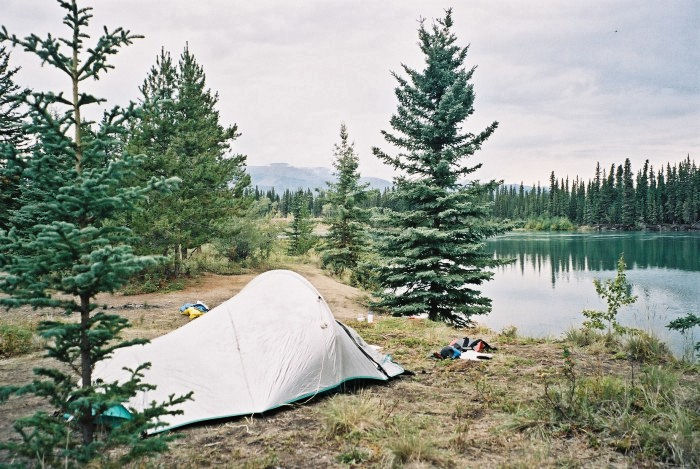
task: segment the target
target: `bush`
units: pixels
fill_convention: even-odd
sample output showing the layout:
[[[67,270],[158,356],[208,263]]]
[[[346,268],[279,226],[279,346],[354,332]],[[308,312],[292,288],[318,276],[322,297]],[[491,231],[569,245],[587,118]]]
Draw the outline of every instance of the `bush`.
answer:
[[[28,323],[22,323],[16,324],[4,323],[0,325],[0,357],[4,358],[22,355],[31,352],[40,348],[40,344],[35,334],[35,325]]]
[[[612,335],[613,332],[620,334],[627,332],[627,328],[623,327],[617,320],[617,314],[620,308],[634,303],[638,298],[631,294],[631,285],[627,282],[625,273],[626,265],[623,254],[618,260],[617,269],[617,273],[614,279],[610,279],[603,281],[595,278],[593,282],[597,293],[600,298],[606,301],[607,307],[607,311],[585,310],[581,313],[588,319],[584,322],[584,327],[600,330],[607,330],[608,335]]]
[[[688,313],[687,315],[676,319],[670,322],[667,326],[670,329],[679,331],[680,333],[684,335],[690,330],[700,325],[700,316],[692,313]],[[698,355],[700,355],[700,341],[696,341],[694,345],[694,352]]]
[[[157,292],[169,292],[178,291],[184,289],[185,285],[183,281],[173,279],[165,275],[162,270],[157,267],[133,278],[122,290],[123,295],[132,295],[145,294]]]
[[[231,262],[250,267],[258,265],[269,258],[282,231],[281,225],[273,221],[270,215],[265,215],[269,211],[269,201],[264,199],[251,205],[250,209],[242,217],[234,219],[226,229],[226,235],[215,242],[216,251]]]
[[[371,254],[367,254],[360,261],[356,267],[352,269],[350,276],[350,285],[361,288],[369,291],[373,291],[379,288],[379,284],[376,272],[377,272],[377,264],[379,261],[376,255]]]
[[[600,353],[617,353],[622,347],[620,336],[613,334],[605,334],[593,329],[587,327],[583,327],[578,329],[570,329],[565,334],[565,340],[570,343],[579,347],[585,347],[595,354]]]
[[[507,326],[500,331],[497,336],[497,340],[503,343],[511,343],[517,340],[518,336],[517,327],[513,326]]]
[[[338,462],[350,465],[356,465],[362,463],[370,458],[370,454],[366,451],[359,448],[354,447],[347,450],[340,454],[336,458]]]

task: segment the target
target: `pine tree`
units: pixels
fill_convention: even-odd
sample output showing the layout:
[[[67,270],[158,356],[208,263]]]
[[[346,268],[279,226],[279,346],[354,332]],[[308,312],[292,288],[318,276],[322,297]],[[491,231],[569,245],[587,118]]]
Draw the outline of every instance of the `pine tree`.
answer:
[[[0,48],[0,229],[10,229],[10,224],[9,220],[13,211],[19,208],[19,182],[21,178],[21,174],[25,166],[23,153],[28,143],[27,137],[24,133],[22,127],[24,116],[21,103],[22,99],[22,93],[19,86],[14,82],[14,77],[19,70],[10,66],[10,54],[4,46]]]
[[[221,125],[217,105],[218,95],[207,88],[205,73],[189,49],[185,47],[178,64],[174,65],[169,53],[162,50],[141,88],[141,117],[132,130],[129,140],[130,151],[147,154],[147,158],[139,170],[136,180],[142,183],[154,175],[180,178],[183,182],[177,192],[152,197],[143,205],[144,210],[130,216],[129,223],[144,240],[145,253],[169,254],[173,262],[172,273],[176,276],[181,273],[181,264],[191,251],[228,233],[229,221],[244,212],[250,200],[242,195],[250,180],[245,171],[245,155],[228,155],[231,143],[239,136],[236,125],[225,127]]]
[[[308,202],[308,197],[303,191],[299,191],[293,199],[291,212],[293,217],[289,228],[286,233],[289,239],[288,252],[291,255],[301,255],[306,253],[312,248],[316,241],[312,233],[314,225],[310,217]]]
[[[501,231],[500,226],[487,222],[491,205],[486,195],[498,185],[493,181],[483,185],[473,182],[466,185],[460,184],[459,179],[472,173],[482,165],[464,166],[464,160],[476,152],[497,127],[496,121],[476,135],[462,130],[465,120],[473,113],[474,93],[470,80],[476,68],[464,69],[468,48],[456,45],[451,10],[447,10],[445,17],[428,28],[422,22],[419,31],[419,46],[425,57],[427,67],[421,72],[403,65],[407,78],[394,74],[399,86],[395,90],[399,105],[390,122],[396,133],[382,132],[387,142],[406,151],[392,156],[377,148],[372,151],[381,160],[406,174],[394,178],[397,195],[408,206],[404,212],[391,212],[378,242],[378,251],[383,260],[378,272],[380,307],[389,308],[394,315],[406,315],[427,312],[431,320],[441,320],[460,325],[468,323],[470,315],[490,312],[491,301],[474,288],[493,276],[484,268],[495,264],[493,258],[480,248],[484,239]]]
[[[328,195],[333,211],[330,218],[330,225],[322,255],[322,264],[336,273],[341,273],[347,269],[351,270],[356,268],[361,257],[366,248],[367,239],[366,234],[366,226],[368,219],[368,212],[360,207],[366,197],[366,191],[367,184],[360,184],[360,175],[358,171],[359,159],[355,152],[354,143],[349,143],[346,125],[342,124],[340,130],[340,143],[335,145],[333,165],[337,182],[329,184],[329,190]]]
[[[55,38],[50,35],[43,39],[33,34],[23,39],[8,34],[4,26],[0,32],[0,42],[8,41],[39,57],[42,61],[69,77],[72,90],[70,97],[48,92],[24,93],[22,98],[32,120],[22,130],[34,135],[36,143],[27,155],[20,185],[20,207],[11,218],[12,229],[0,232],[0,291],[6,294],[0,301],[6,307],[56,308],[67,316],[79,315],[78,322],[44,321],[38,327],[39,334],[47,340],[46,355],[63,363],[60,368],[35,368],[35,381],[24,386],[6,386],[0,390],[0,401],[14,395],[33,394],[43,399],[55,412],[41,411],[15,422],[14,426],[21,438],[0,445],[22,461],[34,460],[43,467],[74,466],[99,456],[107,457],[106,449],[125,445],[122,459],[127,460],[167,449],[168,434],[142,440],[142,432],[158,426],[158,416],[176,413],[172,408],[190,396],[172,397],[164,404],[154,403],[142,413],[130,408],[132,418],[117,428],[100,425],[102,413],[153,387],[141,381],[148,362],[131,371],[131,378],[122,384],[93,382],[92,373],[97,362],[106,358],[116,349],[145,341],[120,339],[120,333],[129,325],[126,319],[100,310],[94,299],[99,292],[112,292],[124,285],[130,276],[157,261],[154,257],[135,256],[131,244],[132,236],[128,228],[108,222],[116,212],[132,205],[158,186],[165,188],[178,181],[155,180],[145,187],[125,187],[122,183],[125,177],[137,164],[138,159],[122,150],[126,122],[134,116],[133,106],[126,109],[114,108],[106,111],[99,125],[82,118],[85,106],[105,101],[81,91],[81,85],[85,80],[102,78],[113,66],[109,62],[110,57],[139,37],[121,28],[107,29],[92,48],[85,47],[91,8],[81,8],[73,1],[58,1],[66,13],[63,21],[70,29],[70,37]]]

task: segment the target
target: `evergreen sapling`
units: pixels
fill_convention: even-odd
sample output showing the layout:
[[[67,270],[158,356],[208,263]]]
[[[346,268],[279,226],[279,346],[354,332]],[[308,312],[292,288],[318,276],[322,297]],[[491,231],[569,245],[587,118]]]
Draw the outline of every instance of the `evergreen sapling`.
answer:
[[[366,192],[367,184],[360,184],[360,175],[358,171],[359,159],[354,150],[354,143],[350,143],[346,126],[342,124],[340,130],[340,143],[335,145],[333,165],[337,181],[329,184],[328,199],[332,206],[332,212],[329,218],[330,226],[325,241],[321,258],[323,266],[330,269],[337,274],[356,268],[366,248],[367,239],[366,226],[369,216],[368,211],[360,206],[366,199]]]
[[[302,255],[309,251],[314,245],[316,240],[312,233],[313,232],[314,224],[310,217],[310,214],[308,206],[309,202],[308,198],[301,190],[294,198],[292,202],[292,222],[286,232],[289,240],[288,249],[288,254],[293,255]]]
[[[128,123],[135,115],[133,104],[125,109],[116,107],[106,110],[99,124],[83,118],[85,106],[105,101],[80,90],[83,81],[100,79],[113,67],[109,62],[111,56],[140,37],[123,28],[107,29],[91,48],[85,45],[91,8],[79,7],[76,0],[59,2],[66,13],[63,22],[72,33],[67,37],[40,37],[34,34],[22,39],[8,33],[4,26],[0,32],[0,40],[22,48],[69,77],[72,91],[70,96],[48,92],[23,93],[22,98],[31,119],[22,129],[36,141],[27,153],[20,183],[20,206],[11,218],[9,231],[0,231],[0,291],[6,294],[0,303],[9,309],[25,306],[62,312],[66,317],[77,315],[77,321],[43,321],[37,332],[47,340],[46,356],[62,362],[61,368],[37,367],[34,381],[24,386],[5,386],[0,391],[0,400],[30,394],[43,398],[55,411],[39,411],[13,424],[21,439],[3,443],[0,447],[10,452],[18,464],[71,467],[84,464],[97,457],[108,458],[110,448],[124,447],[120,459],[125,461],[165,450],[172,435],[159,435],[144,440],[142,433],[159,426],[159,417],[180,412],[175,407],[191,396],[172,396],[164,403],[153,402],[142,413],[130,408],[131,418],[118,426],[105,425],[105,411],[126,404],[130,398],[151,388],[143,379],[148,362],[131,371],[131,378],[123,383],[94,381],[93,376],[94,364],[108,357],[115,349],[146,342],[140,339],[120,340],[121,332],[129,325],[127,319],[106,312],[94,300],[99,292],[113,292],[124,285],[132,275],[157,262],[156,258],[135,255],[132,247],[133,237],[129,229],[111,222],[116,213],[130,209],[154,189],[171,189],[177,180],[150,179],[147,185],[130,187],[123,184],[127,174],[137,166],[138,158],[124,151],[123,145]]]

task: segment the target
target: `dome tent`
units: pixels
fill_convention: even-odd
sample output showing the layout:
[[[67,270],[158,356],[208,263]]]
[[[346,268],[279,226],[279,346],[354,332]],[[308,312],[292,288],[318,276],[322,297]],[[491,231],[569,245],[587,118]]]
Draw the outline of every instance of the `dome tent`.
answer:
[[[94,376],[105,381],[126,380],[129,374],[123,367],[133,368],[145,362],[151,362],[151,368],[144,371],[144,382],[155,385],[156,389],[140,393],[124,405],[143,411],[152,401],[163,402],[172,394],[181,395],[193,390],[193,399],[178,406],[182,414],[161,418],[167,424],[153,431],[158,432],[208,420],[264,412],[333,388],[351,379],[373,379],[385,381],[404,372],[403,368],[367,345],[353,329],[335,320],[327,304],[315,288],[299,274],[286,270],[272,270],[257,276],[236,295],[199,318],[149,343],[116,350],[110,358],[96,364]]]

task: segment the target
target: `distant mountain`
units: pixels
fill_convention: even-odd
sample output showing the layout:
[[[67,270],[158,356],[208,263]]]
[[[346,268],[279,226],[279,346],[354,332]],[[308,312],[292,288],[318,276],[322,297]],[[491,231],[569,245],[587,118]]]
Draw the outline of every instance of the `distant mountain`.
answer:
[[[286,163],[274,163],[266,166],[248,166],[247,170],[251,177],[251,187],[257,187],[262,190],[268,190],[273,188],[279,193],[289,190],[327,188],[326,182],[334,180],[331,170],[325,167],[300,167],[292,166]],[[392,182],[384,179],[373,177],[362,177],[361,181],[369,184],[369,188],[383,190],[392,187]],[[508,188],[512,187],[518,190],[520,184],[504,184]],[[523,188],[527,192],[533,188],[527,185]]]
[[[272,188],[279,193],[288,190],[326,188],[327,186],[326,182],[334,180],[331,169],[323,167],[297,167],[284,163],[276,163],[265,166],[248,166],[247,170],[251,177],[251,187],[257,187],[262,190],[268,190]],[[360,181],[368,183],[370,188],[383,190],[392,186],[391,182],[380,178],[372,177],[362,177]]]

